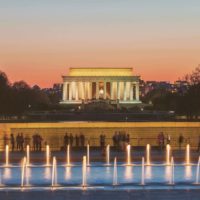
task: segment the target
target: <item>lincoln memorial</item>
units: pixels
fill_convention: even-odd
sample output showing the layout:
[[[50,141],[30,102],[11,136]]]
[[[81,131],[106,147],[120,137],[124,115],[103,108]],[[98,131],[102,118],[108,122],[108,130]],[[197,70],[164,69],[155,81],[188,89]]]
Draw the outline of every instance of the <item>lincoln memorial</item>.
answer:
[[[133,75],[133,68],[70,68],[68,75],[62,76],[63,80],[63,97],[61,103],[64,104],[80,104],[83,102],[87,103],[88,102],[100,100],[109,100],[114,103],[115,102],[121,104],[134,104],[141,103],[139,96],[139,76]]]

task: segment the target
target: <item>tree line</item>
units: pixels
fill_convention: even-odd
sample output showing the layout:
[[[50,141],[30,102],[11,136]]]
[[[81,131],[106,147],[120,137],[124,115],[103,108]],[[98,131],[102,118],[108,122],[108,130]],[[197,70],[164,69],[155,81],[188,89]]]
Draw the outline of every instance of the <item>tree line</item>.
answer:
[[[184,115],[189,119],[197,119],[200,115],[200,64],[191,74],[187,74],[183,79],[189,82],[189,86],[187,90],[184,92],[177,92],[173,93],[164,88],[160,88],[150,91],[143,99],[143,101],[147,103],[150,102],[152,103],[152,109],[155,110],[161,110],[170,111],[168,110],[174,111],[178,115]]]
[[[63,109],[59,104],[60,97],[56,94],[49,94],[45,92],[40,87],[36,85],[32,87],[28,85],[25,81],[19,81],[12,84],[10,83],[6,74],[0,71],[0,116],[5,115],[22,115],[24,112],[34,110],[42,110]],[[190,83],[188,89],[184,92],[177,92],[173,93],[164,88],[158,88],[151,91],[141,100],[148,105],[150,101],[153,106],[147,108],[149,109],[161,111],[174,111],[178,115],[185,115],[189,119],[197,119],[200,115],[200,65],[190,74],[186,75],[183,79],[188,81]]]
[[[35,109],[43,109],[48,108],[48,106],[52,104],[51,99],[51,97],[47,95],[44,91],[40,89],[40,87],[36,85],[32,87],[31,87],[24,81],[18,81],[11,84],[8,79],[7,75],[3,72],[0,71],[0,115],[19,115],[24,113],[25,111]]]

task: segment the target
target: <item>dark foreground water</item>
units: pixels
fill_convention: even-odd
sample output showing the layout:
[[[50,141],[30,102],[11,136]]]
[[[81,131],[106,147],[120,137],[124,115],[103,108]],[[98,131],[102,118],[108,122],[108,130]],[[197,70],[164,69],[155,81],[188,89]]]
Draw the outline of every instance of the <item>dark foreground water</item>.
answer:
[[[200,190],[110,190],[112,191],[105,190],[107,191],[99,190],[88,190],[84,191],[78,190],[58,190],[54,191],[22,191],[24,192],[18,191],[0,191],[0,199],[3,200],[199,200],[200,198]]]

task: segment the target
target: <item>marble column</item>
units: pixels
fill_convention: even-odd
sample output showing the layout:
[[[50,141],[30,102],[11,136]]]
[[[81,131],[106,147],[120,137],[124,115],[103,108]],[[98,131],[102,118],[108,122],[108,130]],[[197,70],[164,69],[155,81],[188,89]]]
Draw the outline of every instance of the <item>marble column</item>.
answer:
[[[128,100],[127,99],[127,91],[126,93],[127,87],[127,82],[124,82],[124,101]]]
[[[78,100],[81,100],[82,98],[81,84],[80,80],[78,83]]]
[[[75,82],[75,99],[77,102],[79,97],[78,94],[78,82]]]
[[[105,100],[107,96],[107,92],[106,81],[104,81],[104,98]]]
[[[96,99],[99,99],[99,82],[96,82]]]
[[[120,99],[120,82],[118,80],[117,85],[117,99],[121,100]]]
[[[85,100],[85,96],[84,87],[84,82],[81,82],[80,84],[81,92],[81,96],[82,100]]]
[[[63,85],[63,101],[66,101],[67,99],[67,82],[64,82]]]
[[[136,95],[136,100],[139,101],[139,82],[136,82],[135,87],[135,95],[136,93],[135,97]]]
[[[130,86],[130,101],[133,101],[133,83],[131,81]]]
[[[113,82],[111,80],[110,85],[110,99],[113,100],[114,99],[114,95]]]
[[[87,88],[88,82],[85,82],[84,88],[85,96],[85,100],[89,99],[88,98],[88,86]]]
[[[92,99],[92,82],[90,82],[90,99]]]
[[[76,86],[74,80],[72,83],[72,88],[71,86],[72,92],[72,100],[75,100],[76,96]]]
[[[69,82],[69,101],[73,100],[72,99],[72,82]]]
[[[91,82],[88,82],[87,86],[88,94],[88,99],[91,99],[91,95],[92,97],[91,92]]]

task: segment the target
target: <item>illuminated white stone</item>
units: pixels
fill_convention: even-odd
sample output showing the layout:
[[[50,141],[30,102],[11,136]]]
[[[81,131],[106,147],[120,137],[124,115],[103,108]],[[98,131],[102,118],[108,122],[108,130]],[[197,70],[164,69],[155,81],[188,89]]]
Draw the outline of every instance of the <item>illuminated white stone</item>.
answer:
[[[63,76],[63,95],[62,104],[79,104],[83,101],[86,103],[94,99],[98,100],[99,99],[107,99],[111,100],[115,102],[119,101],[120,104],[128,104],[141,103],[139,99],[139,76],[133,76],[133,68],[70,68],[67,76]]]

